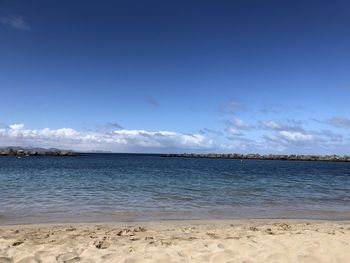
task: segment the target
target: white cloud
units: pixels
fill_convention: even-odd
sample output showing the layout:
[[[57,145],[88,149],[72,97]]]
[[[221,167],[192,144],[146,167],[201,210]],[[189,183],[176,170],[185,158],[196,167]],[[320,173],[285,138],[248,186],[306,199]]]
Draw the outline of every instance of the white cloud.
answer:
[[[244,153],[260,152],[265,150],[266,146],[267,145],[263,144],[260,140],[253,140],[248,138],[236,136],[233,136],[229,138],[230,142],[229,144],[221,145],[221,149],[227,151],[232,152],[239,153],[246,152]]]
[[[202,135],[198,134],[186,134],[169,131],[159,131],[129,130],[123,129],[115,130],[109,133],[95,131],[85,132],[78,131],[70,128],[52,129],[47,128],[41,129],[25,129],[23,124],[13,124],[5,128],[0,129],[0,146],[26,146],[43,147],[47,148],[52,147],[70,149],[81,151],[104,150],[120,152],[143,152],[180,150],[203,150],[213,148],[213,141]]]
[[[301,127],[302,122],[300,121],[295,120],[291,119],[289,119],[284,123],[279,122],[272,120],[268,120],[260,121],[260,124],[261,128],[270,130],[279,131],[284,131],[282,130],[291,131],[298,131],[302,133],[305,132],[302,126]]]
[[[263,128],[275,130],[279,130],[283,129],[282,125],[272,120],[268,120],[266,121],[262,121],[261,124]]]
[[[21,16],[17,16],[17,15],[12,14],[4,17],[2,17],[0,19],[1,23],[5,25],[9,26],[16,29],[26,31],[30,30],[30,28],[29,26],[24,20]]]
[[[25,124],[13,124],[9,126],[10,129],[15,130],[19,130],[23,129],[24,125]]]
[[[325,154],[342,153],[348,153],[349,146],[349,142],[345,141],[346,135],[339,134],[335,133],[330,130],[322,130],[318,131],[300,129],[296,130],[295,128],[281,130],[277,122],[270,121],[265,123],[271,129],[258,129],[262,126],[255,126],[256,129],[250,134],[243,134],[244,129],[240,129],[233,126],[226,127],[225,131],[227,136],[216,136],[214,142],[207,133],[188,134],[171,131],[161,131],[131,130],[120,128],[120,125],[108,125],[108,129],[85,130],[81,131],[70,128],[66,128],[52,129],[48,128],[38,129],[31,129],[27,128],[22,124],[12,124],[8,126],[0,127],[0,146],[30,146],[34,147],[70,149],[80,151],[102,151],[125,152],[213,152],[262,153],[321,153]],[[236,121],[236,126],[241,127],[246,127],[244,122]]]
[[[240,136],[243,134],[235,128],[231,127],[226,129],[229,134],[235,136]]]
[[[313,136],[310,134],[300,133],[302,132],[296,131],[281,131],[278,133],[280,136],[280,137],[287,140],[296,142],[301,141],[309,141],[313,139]]]
[[[246,130],[252,128],[252,125],[248,124],[250,123],[247,123],[240,119],[236,118],[226,121],[226,124],[230,126],[232,126],[238,129],[241,129]]]

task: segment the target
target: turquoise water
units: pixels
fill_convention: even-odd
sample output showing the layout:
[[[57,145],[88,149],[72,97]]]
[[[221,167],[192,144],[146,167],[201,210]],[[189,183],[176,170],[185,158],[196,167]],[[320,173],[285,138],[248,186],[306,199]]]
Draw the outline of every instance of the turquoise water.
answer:
[[[319,219],[350,219],[350,163],[282,161],[275,161],[208,159],[166,158],[154,155],[90,154],[77,157],[26,157],[19,159],[12,157],[0,157],[0,224],[68,222],[133,221],[169,219],[228,219],[257,218],[296,218]]]

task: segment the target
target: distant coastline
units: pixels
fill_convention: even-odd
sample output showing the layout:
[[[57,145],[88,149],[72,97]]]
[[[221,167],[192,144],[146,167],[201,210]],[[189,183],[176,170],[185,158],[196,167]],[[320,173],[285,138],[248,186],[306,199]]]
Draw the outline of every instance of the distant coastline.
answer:
[[[228,153],[230,154],[216,153],[201,154],[191,153],[175,153],[161,154],[129,153],[132,155],[155,155],[163,157],[176,158],[199,158],[222,159],[254,160],[277,160],[300,161],[317,161],[340,162],[350,162],[350,156],[346,155],[313,155],[281,154],[250,154]],[[27,156],[77,156],[87,154],[130,154],[128,153],[99,152],[76,152],[72,150],[67,150],[52,148],[48,149],[44,148],[20,147],[2,147],[0,150],[0,156],[14,156],[18,157]]]
[[[237,159],[244,160],[248,159],[255,160],[279,160],[302,161],[322,161],[343,162],[350,162],[350,156],[330,155],[284,155],[270,154],[266,155],[254,154],[239,154],[235,153],[229,154],[203,154],[185,153],[180,154],[162,154],[161,157],[167,157],[190,158],[201,158],[224,159]]]
[[[75,156],[79,155],[78,153],[70,150],[52,149],[36,148],[32,148],[12,147],[7,147],[3,148],[0,148],[0,156],[14,156],[18,157],[27,156]]]

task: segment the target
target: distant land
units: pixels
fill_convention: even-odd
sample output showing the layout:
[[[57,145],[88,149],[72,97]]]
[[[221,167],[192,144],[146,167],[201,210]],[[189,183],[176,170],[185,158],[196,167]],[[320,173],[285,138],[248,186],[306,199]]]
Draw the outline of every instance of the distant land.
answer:
[[[248,154],[230,153],[228,154],[218,153],[200,154],[192,153],[171,153],[167,154],[151,154],[156,155],[163,157],[192,158],[202,158],[221,159],[258,160],[279,160],[302,161],[320,161],[343,162],[350,162],[350,156],[346,155],[313,155],[281,154]],[[26,156],[78,156],[84,154],[90,154],[94,153],[99,154],[116,154],[116,153],[105,151],[79,152],[71,150],[65,150],[54,148],[50,148],[24,147],[11,146],[7,147],[0,147],[0,156],[19,156],[17,157]],[[120,154],[130,154],[128,153],[117,153]]]
[[[75,156],[79,155],[78,153],[70,150],[64,150],[53,148],[47,149],[43,148],[21,147],[2,147],[4,148],[0,148],[0,156],[52,156]]]
[[[328,155],[286,155],[270,154],[266,155],[254,154],[239,154],[235,153],[229,154],[203,154],[185,153],[180,154],[162,154],[161,157],[168,157],[191,158],[203,158],[226,159],[238,159],[242,160],[246,159],[261,160],[281,160],[304,161],[323,161],[344,162],[350,162],[350,156]]]

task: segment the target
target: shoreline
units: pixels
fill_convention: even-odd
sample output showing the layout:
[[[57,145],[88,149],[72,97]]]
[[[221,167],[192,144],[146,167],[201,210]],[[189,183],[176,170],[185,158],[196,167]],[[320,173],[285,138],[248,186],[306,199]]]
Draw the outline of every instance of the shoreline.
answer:
[[[350,221],[307,220],[301,219],[246,219],[244,220],[180,220],[132,222],[78,223],[15,225],[0,226],[0,262],[126,262],[140,263],[145,262],[288,262],[350,262]]]
[[[350,219],[320,219],[298,218],[253,218],[231,219],[220,219],[215,218],[211,219],[164,219],[136,220],[107,221],[86,221],[56,222],[40,223],[42,222],[32,223],[17,223],[11,224],[7,223],[3,224],[0,223],[0,229],[4,228],[21,227],[46,227],[75,225],[80,226],[111,225],[116,226],[130,225],[134,224],[137,225],[146,224],[152,225],[156,223],[160,223],[164,225],[172,225],[199,224],[234,223],[272,223],[281,221],[290,223],[294,224],[299,223],[346,223],[350,224]]]
[[[65,220],[61,217],[57,220],[41,220],[37,221],[35,220],[31,220],[27,222],[19,221],[11,222],[11,220],[1,221],[0,219],[0,228],[4,227],[19,226],[43,226],[80,225],[115,224],[119,225],[122,224],[151,224],[156,222],[167,223],[192,223],[204,223],[227,222],[269,222],[282,221],[294,223],[297,222],[340,222],[350,222],[350,218],[347,216],[343,217],[275,217],[244,217],[222,218],[211,218],[205,217],[201,219],[196,217],[194,218],[185,218],[181,219],[177,218],[151,218],[147,219],[143,218],[137,219],[125,218],[121,219],[95,220],[79,220],[75,218]]]

